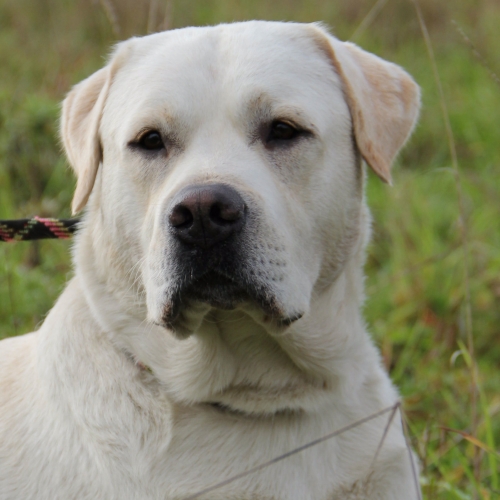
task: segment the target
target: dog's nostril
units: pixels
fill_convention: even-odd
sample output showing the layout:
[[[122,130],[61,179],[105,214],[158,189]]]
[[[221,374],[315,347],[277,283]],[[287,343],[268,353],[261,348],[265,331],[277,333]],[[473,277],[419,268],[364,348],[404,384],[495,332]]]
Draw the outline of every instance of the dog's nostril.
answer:
[[[184,206],[179,204],[180,205],[175,206],[171,213],[169,217],[169,221],[171,225],[175,228],[183,228],[188,227],[192,224],[194,219],[192,212],[188,208]]]
[[[223,225],[228,224],[232,224],[238,221],[242,216],[244,212],[244,206],[234,205],[222,203],[214,203],[210,209],[209,216],[212,221],[217,224]]]

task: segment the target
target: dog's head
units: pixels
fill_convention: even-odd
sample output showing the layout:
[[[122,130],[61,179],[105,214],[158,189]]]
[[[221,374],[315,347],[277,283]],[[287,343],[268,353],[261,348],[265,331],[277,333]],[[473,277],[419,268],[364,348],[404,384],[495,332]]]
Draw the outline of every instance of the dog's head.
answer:
[[[419,108],[418,87],[402,69],[365,52],[354,45],[338,41],[319,26],[264,22],[252,22],[206,28],[192,28],[161,33],[119,44],[108,65],[74,88],[63,105],[62,137],[70,161],[79,178],[72,208],[76,212],[84,207],[93,191],[90,211],[107,232],[114,234],[115,248],[107,253],[110,266],[120,261],[134,283],[125,284],[144,293],[148,320],[184,337],[198,331],[213,311],[241,310],[269,332],[281,332],[310,311],[313,298],[337,278],[366,231],[363,221],[361,156],[385,182],[390,182],[390,164],[412,130]]]

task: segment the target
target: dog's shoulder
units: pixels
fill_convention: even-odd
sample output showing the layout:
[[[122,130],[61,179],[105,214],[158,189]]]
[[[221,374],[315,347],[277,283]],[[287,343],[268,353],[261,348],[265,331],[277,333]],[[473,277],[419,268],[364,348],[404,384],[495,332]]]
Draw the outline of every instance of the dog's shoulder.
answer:
[[[35,349],[37,338],[37,333],[33,332],[22,336],[8,338],[0,341],[0,407],[3,415],[8,404],[18,399],[22,396],[22,385],[26,382],[25,379],[30,376],[34,363]]]

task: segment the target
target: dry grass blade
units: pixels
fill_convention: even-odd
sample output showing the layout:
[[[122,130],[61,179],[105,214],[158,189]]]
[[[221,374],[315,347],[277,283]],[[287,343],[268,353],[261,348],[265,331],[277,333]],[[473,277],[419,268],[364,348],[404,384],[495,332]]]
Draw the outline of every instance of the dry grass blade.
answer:
[[[475,446],[487,452],[495,455],[500,456],[500,453],[497,451],[492,449],[474,436],[464,431],[447,427],[445,426],[440,426],[440,429],[450,432],[458,434],[466,440],[471,443]]]
[[[448,110],[432,44],[430,37],[418,0],[412,0],[415,8],[419,24],[429,56],[436,85],[438,90],[440,103],[451,157],[454,176],[458,199],[459,217],[460,231],[464,265],[465,322],[467,339],[467,347],[472,363],[470,368],[472,381],[471,388],[471,418],[473,433],[475,435],[478,425],[478,418],[477,405],[479,384],[476,364],[474,360],[474,344],[472,324],[472,313],[469,268],[468,261],[469,257],[467,231],[463,192],[458,163],[458,157],[453,133]],[[479,477],[479,454],[476,453],[475,462],[475,467],[476,477]]]
[[[396,404],[398,405],[395,405],[389,416],[388,420],[383,433],[372,461],[371,467],[373,467],[378,458],[379,455],[386,438],[389,430],[394,418],[397,411],[400,407],[400,403]]]
[[[388,0],[377,0],[377,1],[363,19],[359,25],[353,33],[350,38],[350,40],[354,40],[362,33],[367,29],[386,4]]]
[[[194,500],[207,493],[214,491],[235,481],[259,471],[298,453],[342,434],[389,412],[395,413],[395,411],[401,406],[399,401],[393,405],[377,412],[324,436],[292,450],[261,464],[251,468],[226,480],[220,482],[196,493],[186,498],[185,500]]]
[[[164,18],[161,24],[160,29],[162,31],[171,29],[173,22],[174,0],[166,0]]]
[[[465,33],[464,31],[458,24],[455,20],[452,20],[452,24],[472,51],[474,55],[485,69],[486,69],[492,79],[496,84],[500,86],[500,79],[497,75],[491,68],[485,59],[477,49],[470,39]]]
[[[100,3],[109,21],[114,34],[116,38],[119,38],[121,34],[121,31],[116,10],[111,0],[100,0]]]
[[[406,420],[400,407],[399,407],[404,436],[411,466],[414,484],[418,499],[422,500],[422,496],[419,484],[418,474],[414,456],[411,447],[408,436],[408,428]]]
[[[158,4],[157,0],[150,0],[149,4],[149,8],[147,24],[147,32],[148,34],[152,33],[156,30],[157,24],[157,16]]]

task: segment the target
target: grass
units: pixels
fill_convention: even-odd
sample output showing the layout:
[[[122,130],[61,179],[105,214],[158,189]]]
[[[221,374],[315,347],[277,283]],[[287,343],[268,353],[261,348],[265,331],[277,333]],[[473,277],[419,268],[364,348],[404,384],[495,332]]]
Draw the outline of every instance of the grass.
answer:
[[[254,18],[305,21],[325,20],[340,38],[349,39],[354,33],[356,43],[407,68],[423,88],[423,109],[420,124],[394,170],[394,188],[387,187],[371,176],[367,192],[374,219],[374,236],[367,263],[367,321],[392,377],[403,395],[413,443],[423,466],[422,479],[425,499],[492,499],[500,497],[500,439],[500,378],[498,373],[500,314],[500,154],[498,131],[500,86],[491,73],[499,75],[497,26],[500,21],[500,4],[495,0],[419,0],[423,18],[428,28],[443,89],[440,95],[412,0],[274,0],[136,1],[4,0],[0,6],[0,52],[3,76],[0,82],[0,219],[34,215],[67,217],[74,181],[60,152],[57,136],[58,104],[69,87],[100,67],[113,41],[165,27],[207,24]],[[0,245],[0,339],[35,329],[55,300],[71,272],[68,242]],[[452,160],[442,107],[444,101],[457,154],[456,165]],[[480,60],[452,21],[456,22],[480,55]],[[464,242],[469,256],[464,260]]]

